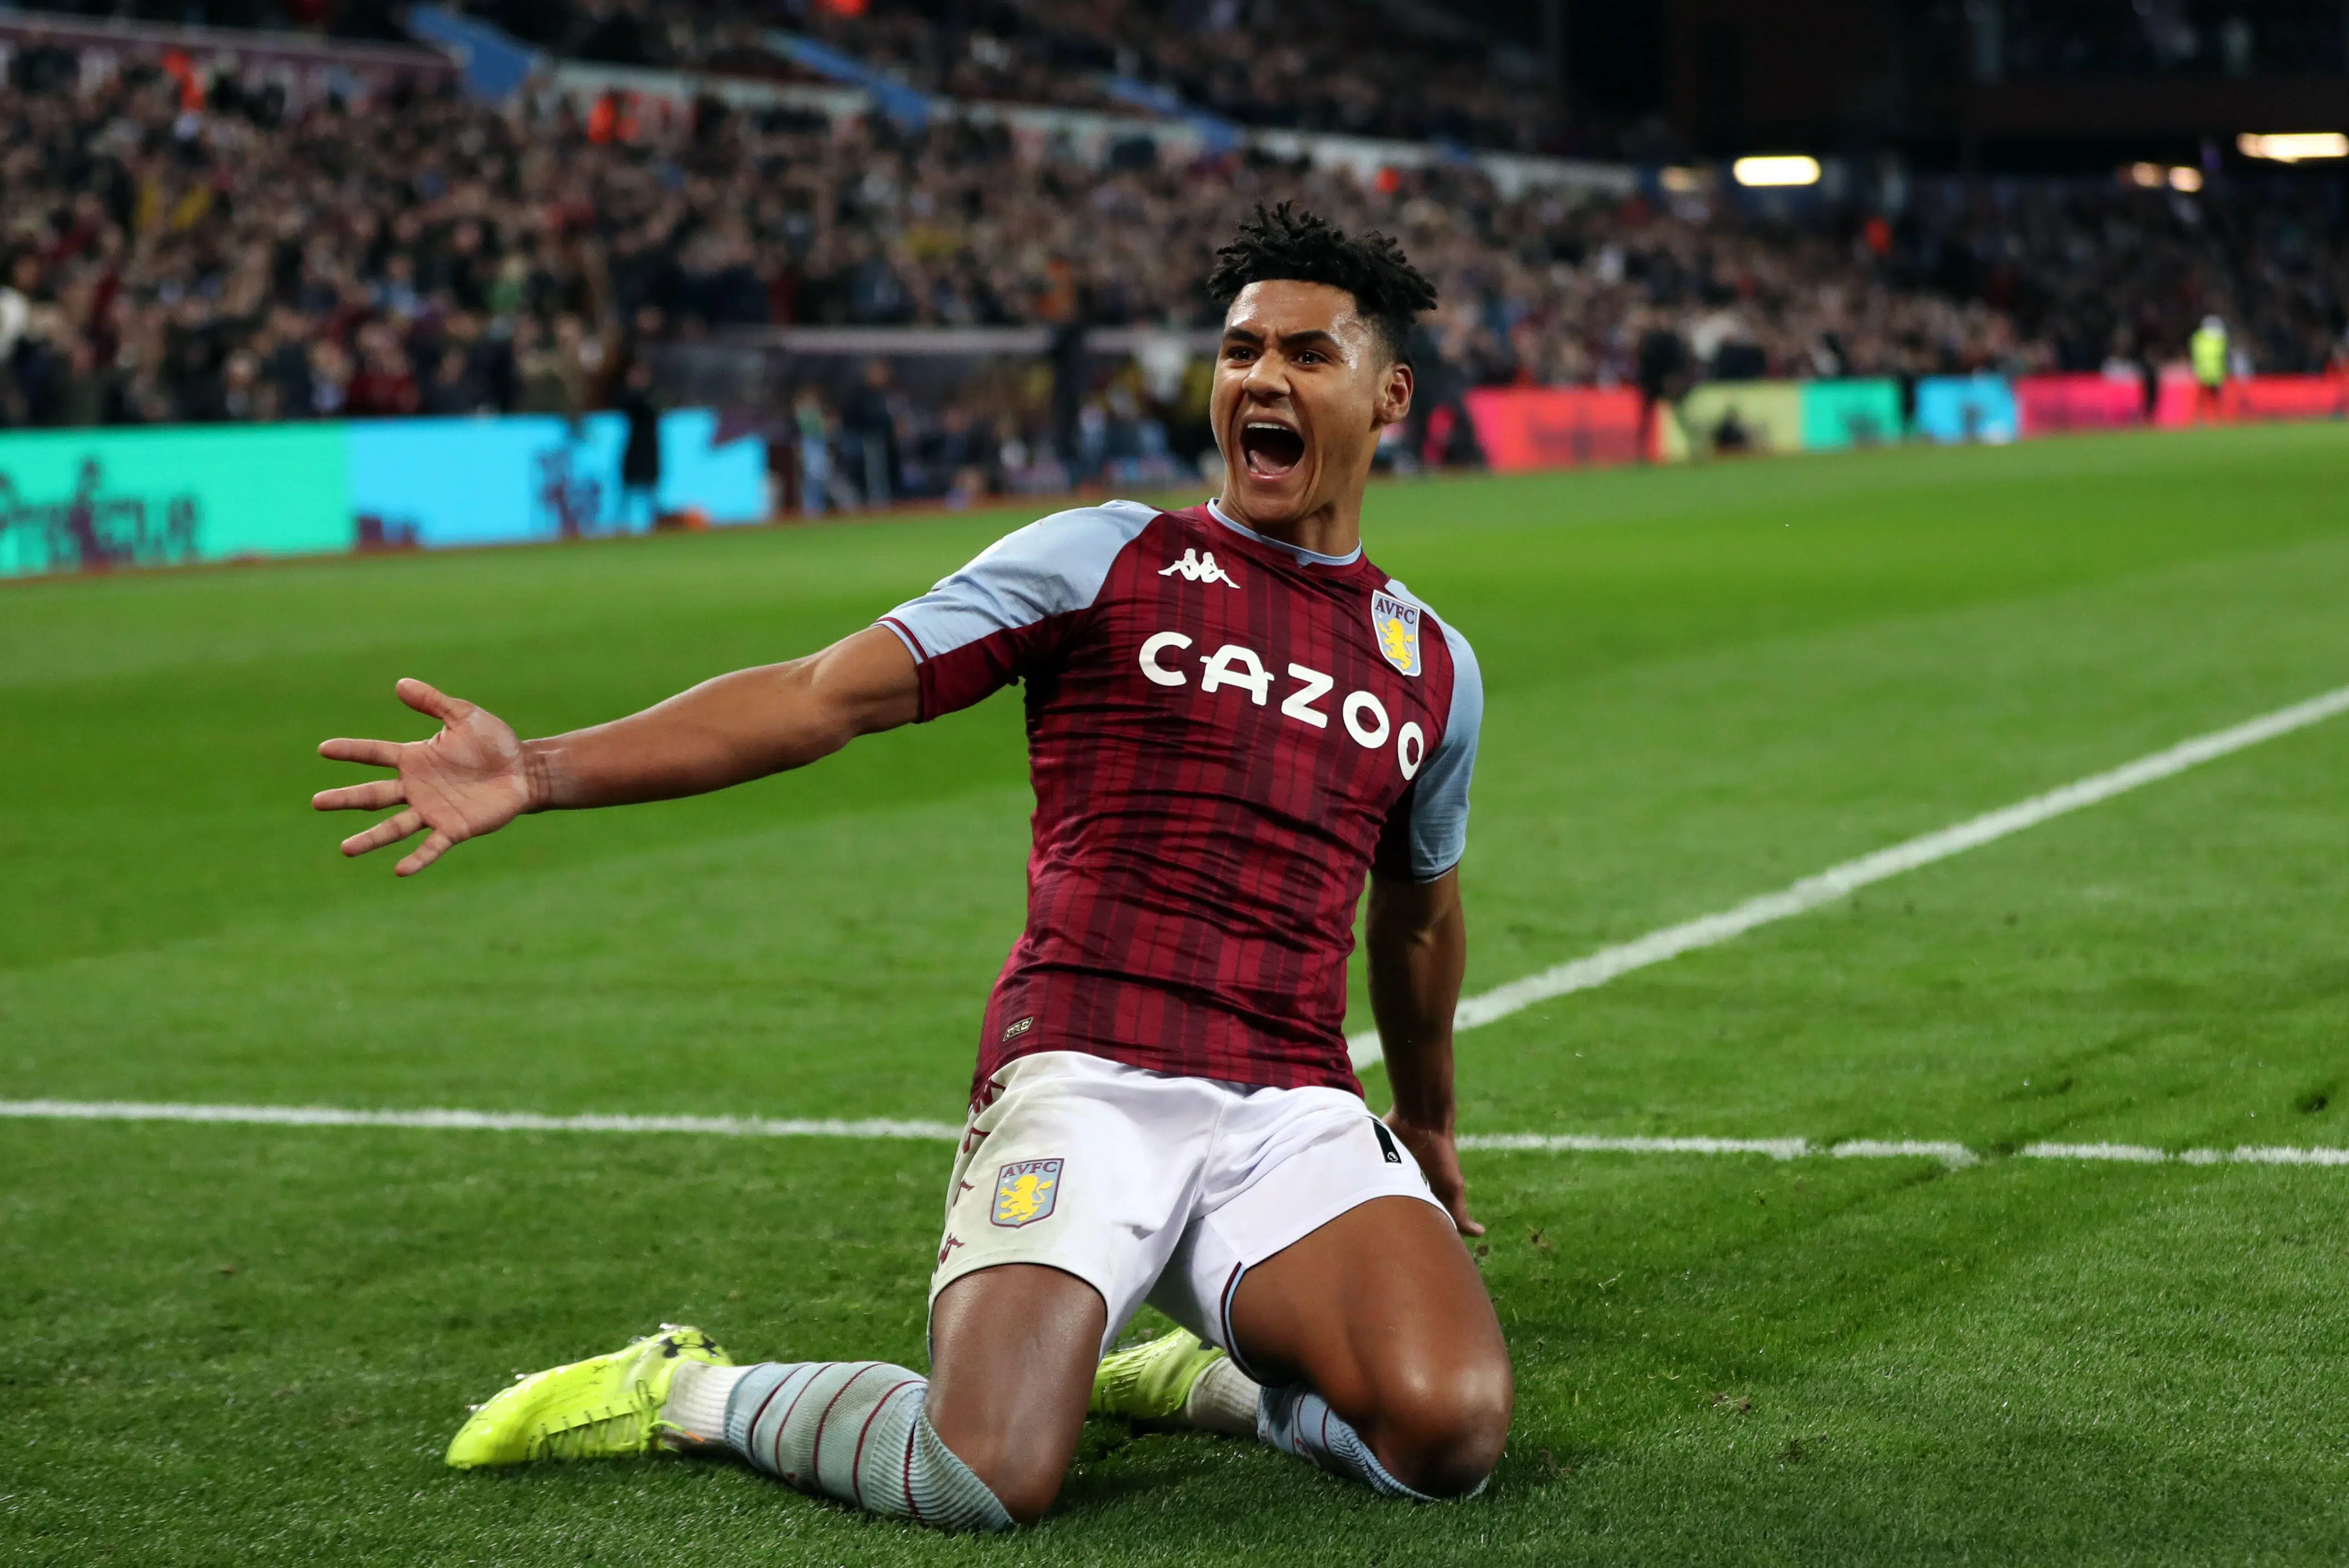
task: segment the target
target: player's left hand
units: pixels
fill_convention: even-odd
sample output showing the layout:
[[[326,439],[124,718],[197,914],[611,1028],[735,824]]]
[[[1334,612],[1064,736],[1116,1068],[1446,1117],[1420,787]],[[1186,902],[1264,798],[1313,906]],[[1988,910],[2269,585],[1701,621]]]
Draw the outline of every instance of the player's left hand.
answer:
[[[1465,1200],[1465,1185],[1458,1160],[1454,1133],[1447,1128],[1425,1128],[1403,1121],[1390,1113],[1386,1119],[1390,1129],[1412,1152],[1436,1199],[1444,1205],[1463,1237],[1484,1236],[1486,1228],[1471,1216]]]

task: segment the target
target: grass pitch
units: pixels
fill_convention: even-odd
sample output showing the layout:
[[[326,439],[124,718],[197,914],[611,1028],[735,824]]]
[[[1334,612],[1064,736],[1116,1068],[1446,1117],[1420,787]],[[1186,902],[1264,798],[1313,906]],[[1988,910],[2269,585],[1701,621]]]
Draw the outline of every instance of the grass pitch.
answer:
[[[24,1563],[1343,1563],[2338,1562],[2349,1556],[2347,1173],[2339,1170],[1472,1153],[1468,1171],[1522,1390],[1509,1455],[1485,1499],[1417,1511],[1382,1504],[1268,1449],[1096,1425],[1054,1517],[1007,1540],[948,1540],[793,1494],[733,1467],[678,1461],[453,1474],[438,1459],[464,1409],[516,1372],[604,1349],[664,1318],[703,1323],[740,1355],[923,1358],[922,1299],[948,1155],[926,1143],[0,1122],[0,1305],[15,1346],[1,1375],[0,1550]],[[0,1097],[957,1119],[985,990],[1019,923],[1027,794],[1014,696],[722,798],[526,821],[398,884],[385,855],[346,865],[307,792],[354,776],[312,756],[327,734],[421,734],[388,686],[419,674],[540,734],[612,716],[728,667],[795,655],[867,622],[1021,519],[998,515],[23,585],[0,593]],[[1476,641],[1490,699],[1464,882],[1475,991],[2349,681],[2349,430],[2319,426],[1384,488],[1370,502],[1369,548]],[[2349,1145],[2348,720],[2335,720],[1461,1039],[1463,1130],[2157,1143]]]

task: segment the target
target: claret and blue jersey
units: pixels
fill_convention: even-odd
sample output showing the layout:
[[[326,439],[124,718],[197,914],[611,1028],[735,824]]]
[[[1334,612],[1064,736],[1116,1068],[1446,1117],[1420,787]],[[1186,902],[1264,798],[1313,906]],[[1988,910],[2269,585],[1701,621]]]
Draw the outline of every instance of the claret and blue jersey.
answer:
[[[1010,682],[1024,683],[1035,799],[1028,924],[993,992],[983,1029],[978,1085],[1015,1057],[1045,1050],[1079,1050],[1158,1071],[1280,1088],[1326,1084],[1359,1091],[1344,1046],[1345,967],[1367,872],[1425,882],[1444,874],[1462,856],[1483,691],[1467,642],[1361,554],[1321,556],[1255,534],[1210,504],[1172,512],[1116,501],[1055,514],[1012,533],[932,590],[883,618],[918,661],[923,720],[969,706]]]

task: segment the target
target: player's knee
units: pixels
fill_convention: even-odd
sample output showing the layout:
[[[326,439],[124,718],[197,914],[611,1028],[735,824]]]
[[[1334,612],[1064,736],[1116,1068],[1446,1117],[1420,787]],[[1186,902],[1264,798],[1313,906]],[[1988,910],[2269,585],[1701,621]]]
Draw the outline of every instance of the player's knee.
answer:
[[[1457,1497],[1475,1491],[1493,1472],[1502,1454],[1513,1410],[1513,1389],[1506,1360],[1433,1368],[1392,1389],[1385,1401],[1375,1449],[1393,1477],[1413,1491],[1433,1497]]]
[[[1061,1479],[1059,1475],[1024,1475],[995,1488],[998,1498],[1015,1523],[1023,1525],[1036,1522],[1047,1513],[1056,1500]]]
[[[1015,1523],[1025,1525],[1040,1520],[1052,1506],[1065,1474],[1065,1466],[1052,1462],[1050,1457],[1022,1450],[1018,1444],[972,1444],[977,1452],[964,1452],[957,1447],[957,1456],[990,1491]]]

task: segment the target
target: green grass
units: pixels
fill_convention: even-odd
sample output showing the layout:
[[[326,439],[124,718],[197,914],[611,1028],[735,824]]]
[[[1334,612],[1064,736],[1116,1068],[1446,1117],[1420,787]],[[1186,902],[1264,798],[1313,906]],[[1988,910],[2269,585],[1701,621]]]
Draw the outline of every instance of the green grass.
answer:
[[[1267,1449],[1095,1427],[1055,1516],[1010,1540],[946,1540],[793,1494],[730,1467],[677,1462],[456,1475],[437,1456],[465,1408],[510,1376],[683,1318],[755,1356],[922,1358],[922,1300],[947,1158],[928,1144],[0,1122],[0,1313],[16,1347],[1,1374],[0,1553],[25,1563],[2093,1563],[2338,1562],[2349,1556],[2346,1172],[2313,1169],[1471,1154],[1468,1171],[1522,1384],[1512,1448],[1486,1498],[1437,1510],[1385,1506]],[[345,825],[306,812],[326,734],[420,734],[388,686],[416,673],[542,732],[611,716],[727,667],[791,655],[865,623],[1019,520],[996,516],[19,585],[0,592],[0,1096],[956,1119],[986,987],[1019,922],[1027,794],[1014,700],[864,743],[807,774],[678,805],[528,820],[408,883],[331,852]],[[1370,548],[1477,642],[1490,698],[1468,862],[1472,989],[1508,979],[2349,681],[2349,430],[2322,426],[1401,487],[1373,492]],[[2154,1142],[2349,1144],[2348,718],[2292,735],[1742,938],[1462,1037],[1463,1126],[1475,1130]]]

